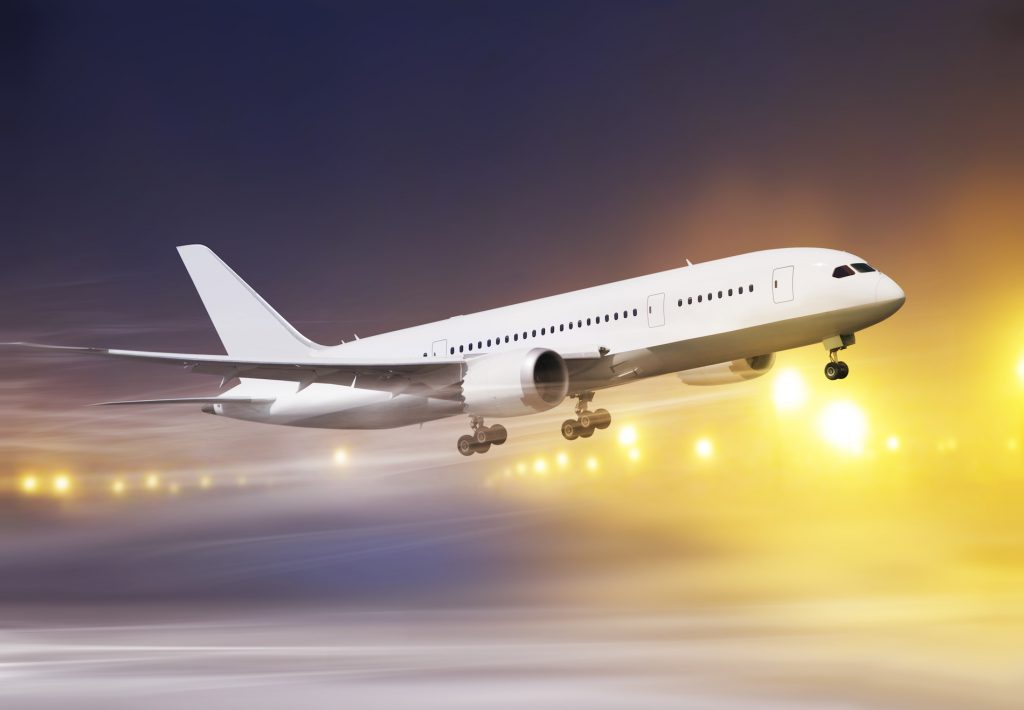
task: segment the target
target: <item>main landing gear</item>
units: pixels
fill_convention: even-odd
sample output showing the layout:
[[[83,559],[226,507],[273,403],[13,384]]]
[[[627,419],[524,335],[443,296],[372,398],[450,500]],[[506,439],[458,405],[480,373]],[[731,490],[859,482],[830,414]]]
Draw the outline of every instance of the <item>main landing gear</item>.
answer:
[[[845,379],[849,373],[849,367],[845,362],[838,360],[838,352],[855,343],[854,334],[835,336],[824,340],[823,343],[829,352],[829,361],[824,368],[824,372],[827,379],[831,381],[839,379]]]
[[[571,441],[579,437],[588,438],[598,429],[605,429],[611,424],[611,414],[604,409],[598,409],[593,412],[587,410],[587,405],[593,400],[594,392],[583,392],[578,395],[578,400],[575,410],[578,419],[568,419],[563,422],[561,431],[564,438]]]
[[[465,435],[459,438],[457,445],[459,452],[466,457],[476,453],[486,453],[492,445],[502,445],[507,439],[507,429],[499,423],[488,427],[484,425],[483,417],[470,416],[473,435]]]

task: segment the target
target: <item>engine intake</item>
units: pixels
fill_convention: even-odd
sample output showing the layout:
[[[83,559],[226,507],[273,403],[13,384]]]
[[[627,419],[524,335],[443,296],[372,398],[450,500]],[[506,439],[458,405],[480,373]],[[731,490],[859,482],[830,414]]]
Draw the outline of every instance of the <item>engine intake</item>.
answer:
[[[514,416],[530,414],[548,410],[562,403],[568,393],[569,383],[568,370],[563,359],[556,351],[540,348],[486,355],[467,361],[467,371],[463,381],[463,395],[467,412],[481,416]]]

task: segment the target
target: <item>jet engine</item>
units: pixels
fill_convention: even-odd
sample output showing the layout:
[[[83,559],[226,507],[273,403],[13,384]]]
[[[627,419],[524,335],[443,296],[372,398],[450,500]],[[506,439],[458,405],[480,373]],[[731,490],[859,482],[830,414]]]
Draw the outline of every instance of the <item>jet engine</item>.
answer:
[[[700,386],[726,384],[745,381],[764,375],[771,369],[775,361],[775,354],[773,353],[687,370],[677,374],[684,384]]]
[[[540,348],[530,350],[491,354],[467,360],[467,368],[462,387],[467,413],[482,416],[514,416],[530,414],[548,410],[560,404],[568,394],[569,383],[568,370],[563,359],[556,351]]]

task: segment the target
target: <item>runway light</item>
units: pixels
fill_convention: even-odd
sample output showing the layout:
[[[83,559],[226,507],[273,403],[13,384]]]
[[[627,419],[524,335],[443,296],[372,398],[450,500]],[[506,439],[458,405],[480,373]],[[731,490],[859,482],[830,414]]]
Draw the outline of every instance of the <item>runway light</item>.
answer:
[[[695,445],[695,452],[698,457],[704,460],[710,459],[714,453],[714,449],[712,441],[705,437],[698,439]]]
[[[629,425],[625,426],[619,431],[618,438],[619,443],[624,446],[631,446],[635,444],[637,440],[637,433],[635,427]]]
[[[154,473],[149,473],[145,478],[144,485],[147,490],[155,490],[159,488],[160,484],[160,478],[158,474]]]
[[[1023,355],[1019,361],[1018,361],[1016,370],[1018,377],[1022,384],[1024,384],[1024,357]]]
[[[851,402],[836,402],[827,406],[822,413],[820,423],[820,430],[823,437],[829,444],[851,453],[862,453],[867,430],[867,424],[865,416],[860,408]]]
[[[631,461],[638,461],[641,457],[641,452],[636,447],[629,449],[628,456]]]
[[[33,495],[38,491],[39,485],[38,479],[35,475],[27,474],[20,479],[20,488],[22,492],[29,495]]]
[[[895,452],[899,450],[901,445],[900,439],[894,435],[890,435],[886,440],[886,448],[891,452]]]
[[[807,401],[807,390],[805,382],[801,374],[794,370],[788,369],[782,371],[776,376],[774,384],[774,400],[776,407],[779,411],[791,411],[801,408]]]
[[[58,495],[63,495],[69,492],[71,487],[71,480],[69,476],[65,474],[59,474],[54,478],[53,485],[54,492]]]
[[[525,474],[527,470],[527,466],[524,462],[520,462],[516,464],[516,473],[521,476]]]
[[[1016,439],[1012,438],[1007,441],[1007,449],[1012,452],[1018,451],[1019,447],[1019,443]]]
[[[342,448],[339,448],[334,451],[333,456],[333,461],[335,465],[342,466],[347,465],[349,458],[348,451]]]
[[[212,481],[211,476],[205,475],[200,478],[200,483],[199,481],[200,488],[204,490],[208,489],[212,487]]]
[[[539,476],[545,476],[547,472],[547,462],[543,458],[539,458],[534,461],[533,466],[533,472]]]
[[[585,466],[588,471],[592,472],[596,472],[599,467],[599,462],[595,457],[591,456],[586,459]]]
[[[111,493],[116,496],[122,496],[126,490],[126,486],[123,480],[117,479],[112,482],[111,487]]]
[[[561,468],[566,468],[569,462],[569,458],[565,452],[561,452],[556,455],[556,464]]]

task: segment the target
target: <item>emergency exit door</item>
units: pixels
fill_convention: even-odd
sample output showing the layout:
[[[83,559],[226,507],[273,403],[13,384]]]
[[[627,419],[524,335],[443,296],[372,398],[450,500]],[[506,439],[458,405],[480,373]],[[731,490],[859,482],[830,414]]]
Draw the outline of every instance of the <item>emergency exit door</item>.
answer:
[[[665,325],[665,316],[664,311],[665,297],[664,293],[649,295],[647,302],[648,317],[649,327],[659,327]]]
[[[432,347],[432,355],[435,357],[439,357],[443,356],[448,355],[447,340],[439,340],[433,342]]]
[[[773,269],[773,299],[775,303],[781,303],[794,300],[794,289],[793,284],[794,270],[794,266],[786,266]]]

